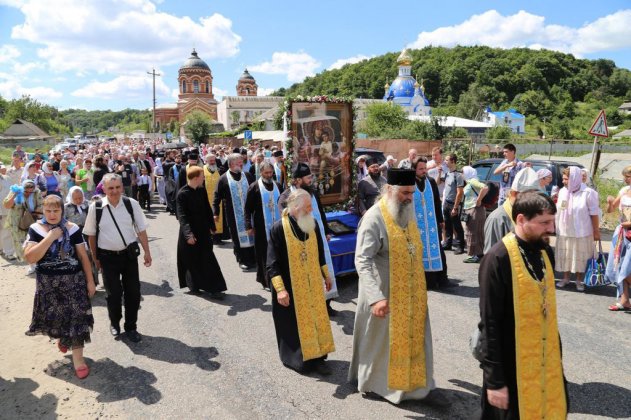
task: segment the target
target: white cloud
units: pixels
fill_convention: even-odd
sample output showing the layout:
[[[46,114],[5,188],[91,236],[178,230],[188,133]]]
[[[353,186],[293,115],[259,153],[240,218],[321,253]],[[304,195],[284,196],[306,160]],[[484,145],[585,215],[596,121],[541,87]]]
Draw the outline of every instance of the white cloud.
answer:
[[[212,87],[212,92],[215,97],[216,98],[226,96],[228,96],[228,90],[215,86]]]
[[[72,0],[26,0],[17,5],[26,18],[23,23],[12,28],[11,37],[44,46],[37,51],[40,58],[47,60],[50,68],[57,72],[72,71],[83,75],[91,71],[116,73],[145,70],[154,66],[174,64],[184,60],[194,45],[204,60],[232,56],[238,53],[241,37],[232,30],[232,21],[219,14],[199,18],[195,21],[189,17],[180,17],[159,11],[151,0],[118,0],[96,1]]]
[[[30,72],[36,69],[42,69],[45,67],[43,63],[39,62],[34,62],[24,63],[24,64],[16,62],[13,66],[13,72],[17,75],[25,75]]]
[[[293,82],[301,82],[305,77],[314,75],[316,69],[320,67],[321,63],[307,53],[301,51],[297,53],[281,52],[274,52],[272,56],[272,60],[248,67],[250,71],[266,74],[281,74],[287,76],[288,81]]]
[[[332,65],[328,67],[328,70],[339,69],[343,67],[344,65],[349,64],[353,64],[375,57],[375,55],[369,56],[368,56],[360,54],[355,56],[347,58],[341,59],[339,59],[332,64]]]
[[[42,102],[48,102],[62,97],[63,93],[52,88],[43,86],[24,87],[14,75],[4,73],[0,73],[0,95],[6,99],[17,99],[24,95],[30,96]]]
[[[15,59],[21,55],[20,51],[16,46],[8,44],[0,46],[0,64],[14,62]]]
[[[265,88],[259,87],[257,91],[257,95],[260,96],[266,96],[270,94],[276,90],[275,88]]]
[[[412,48],[422,48],[426,46],[484,45],[503,48],[522,47],[537,49],[543,48],[581,55],[597,52],[631,47],[631,10],[622,10],[598,19],[579,28],[545,23],[545,17],[532,14],[522,10],[512,15],[504,16],[495,10],[490,10],[481,14],[472,16],[460,24],[438,28],[429,32],[420,32],[416,41],[408,46]]]
[[[72,96],[78,97],[102,99],[127,98],[149,98],[146,100],[151,101],[152,95],[152,78],[144,72],[139,73],[124,75],[115,78],[105,82],[97,81],[93,81],[71,93]],[[170,89],[161,78],[156,78],[156,96],[161,95],[167,96],[172,94]]]

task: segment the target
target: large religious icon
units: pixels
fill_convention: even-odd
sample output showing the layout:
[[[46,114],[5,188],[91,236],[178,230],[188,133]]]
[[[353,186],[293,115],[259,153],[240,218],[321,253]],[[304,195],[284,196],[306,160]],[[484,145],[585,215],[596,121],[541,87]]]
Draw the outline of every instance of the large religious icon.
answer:
[[[341,204],[349,199],[352,182],[351,168],[353,121],[352,103],[307,102],[293,102],[291,127],[293,134],[293,163],[300,162],[308,164],[314,177],[312,187],[319,191],[323,205]]]

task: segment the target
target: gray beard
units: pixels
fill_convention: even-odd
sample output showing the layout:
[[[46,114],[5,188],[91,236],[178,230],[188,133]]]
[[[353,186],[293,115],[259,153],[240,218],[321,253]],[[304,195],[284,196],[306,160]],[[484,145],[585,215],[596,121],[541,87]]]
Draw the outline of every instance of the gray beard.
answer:
[[[395,198],[387,198],[386,203],[388,211],[395,220],[398,225],[404,228],[415,218],[414,209],[412,203],[404,204],[399,203],[395,196]]]
[[[262,182],[268,185],[272,184],[273,181],[272,178],[267,179],[263,177],[261,177]]]
[[[307,234],[311,234],[315,229],[315,224],[316,224],[315,220],[311,214],[307,214],[296,218],[296,221],[301,231]]]
[[[236,174],[240,174],[242,172],[242,168],[238,167],[235,168],[230,170],[232,172]]]
[[[217,170],[217,165],[208,165],[208,169],[212,172],[216,172]]]

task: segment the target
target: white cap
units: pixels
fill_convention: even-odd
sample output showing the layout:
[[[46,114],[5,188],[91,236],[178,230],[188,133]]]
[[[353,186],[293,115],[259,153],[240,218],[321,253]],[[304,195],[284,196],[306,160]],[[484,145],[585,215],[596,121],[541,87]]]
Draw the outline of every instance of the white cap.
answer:
[[[518,172],[515,177],[511,187],[511,191],[522,192],[539,189],[539,179],[536,172],[530,167],[526,167]]]

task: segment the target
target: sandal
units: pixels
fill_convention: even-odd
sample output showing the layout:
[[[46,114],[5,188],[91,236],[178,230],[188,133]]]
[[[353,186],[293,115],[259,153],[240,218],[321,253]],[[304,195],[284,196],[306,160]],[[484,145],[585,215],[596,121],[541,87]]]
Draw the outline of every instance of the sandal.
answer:
[[[608,307],[609,311],[622,311],[624,312],[631,311],[631,307],[627,307],[625,306],[620,303],[616,303],[616,304],[611,305]]]
[[[81,366],[76,368],[75,369],[76,376],[80,379],[85,379],[89,374],[89,367],[86,365]]]
[[[68,349],[68,347],[62,344],[60,340],[57,341],[57,346],[60,352],[64,354],[67,353]]]
[[[585,291],[585,287],[584,283],[580,282],[577,282],[576,285],[576,289],[578,292],[582,292]]]
[[[570,281],[565,282],[563,281],[559,281],[557,282],[556,283],[556,288],[562,289],[568,286],[569,282]]]

